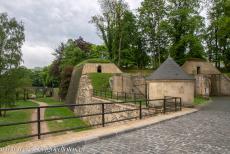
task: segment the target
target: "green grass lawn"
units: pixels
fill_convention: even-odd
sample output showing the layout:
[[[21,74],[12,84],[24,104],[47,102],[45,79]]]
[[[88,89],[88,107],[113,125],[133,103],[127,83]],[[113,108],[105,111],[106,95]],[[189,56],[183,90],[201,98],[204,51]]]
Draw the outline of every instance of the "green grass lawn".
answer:
[[[103,90],[103,89],[105,90],[109,88],[110,87],[109,84],[109,78],[112,77],[112,74],[106,73],[91,73],[90,72],[89,77],[91,80],[93,87],[93,89],[99,90]]]
[[[74,119],[69,119],[54,121],[50,121],[48,122],[48,126],[50,130],[50,131],[54,131],[59,130],[70,128],[77,127],[87,126],[87,123],[78,118],[76,120],[76,118]],[[57,118],[62,117],[75,116],[75,115],[69,108],[63,107],[65,108],[50,108],[46,109],[45,113],[45,117],[46,119],[51,118]],[[46,98],[41,98],[36,100],[47,103],[49,105],[61,105],[65,103],[61,102],[60,102],[48,97]],[[75,130],[78,131],[86,130],[86,128],[82,129]]]
[[[24,125],[10,126],[0,127],[0,139],[7,139],[19,136],[30,135],[31,135],[31,124],[26,124]],[[21,110],[19,111],[9,111],[6,113],[6,117],[0,117],[0,124],[6,123],[19,122],[29,121],[31,120],[32,110]],[[38,106],[37,104],[29,101],[17,101],[15,106],[13,107],[31,107]],[[0,147],[6,146],[7,145],[16,143],[28,140],[30,139],[20,139],[22,140],[17,140],[4,143],[0,143]]]
[[[208,99],[206,98],[204,98],[200,96],[196,97],[195,98],[193,104],[196,105],[200,105],[204,104],[208,102]]]

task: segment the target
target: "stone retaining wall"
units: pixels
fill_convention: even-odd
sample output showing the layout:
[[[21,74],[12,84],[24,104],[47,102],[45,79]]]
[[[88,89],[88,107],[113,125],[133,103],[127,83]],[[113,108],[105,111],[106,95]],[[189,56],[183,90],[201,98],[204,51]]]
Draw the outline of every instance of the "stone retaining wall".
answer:
[[[105,100],[104,100],[93,97],[92,92],[93,88],[90,80],[88,76],[89,75],[82,75],[80,81],[79,86],[79,90],[77,96],[76,103],[79,104],[91,104],[104,103],[108,103],[111,101]],[[105,115],[105,122],[114,121],[133,117],[137,117],[139,115],[139,111],[138,110],[136,111],[129,111],[120,113],[108,114]],[[85,115],[101,113],[102,111],[102,105],[91,105],[89,106],[85,106],[77,107],[75,110],[76,115]],[[138,108],[138,106],[132,106],[120,104],[105,104],[105,112],[111,112]],[[102,123],[102,116],[100,115],[96,116],[87,117],[81,118],[86,121],[91,125],[94,125]]]

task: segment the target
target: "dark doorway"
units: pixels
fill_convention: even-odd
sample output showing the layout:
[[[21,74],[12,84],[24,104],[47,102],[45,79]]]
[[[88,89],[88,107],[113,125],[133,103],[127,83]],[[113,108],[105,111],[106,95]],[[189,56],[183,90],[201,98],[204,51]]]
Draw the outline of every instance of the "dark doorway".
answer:
[[[200,74],[201,73],[201,69],[198,65],[197,70],[197,74]]]
[[[100,73],[102,72],[102,67],[99,65],[97,68],[97,72]]]

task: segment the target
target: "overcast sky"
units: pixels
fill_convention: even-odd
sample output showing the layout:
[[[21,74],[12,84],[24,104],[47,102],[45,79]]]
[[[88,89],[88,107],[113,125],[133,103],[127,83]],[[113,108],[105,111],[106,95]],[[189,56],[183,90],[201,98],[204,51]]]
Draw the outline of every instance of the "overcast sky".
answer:
[[[98,44],[102,43],[102,40],[97,36],[97,32],[95,26],[89,23],[89,21],[93,15],[100,13],[100,9],[97,0],[0,0],[0,12],[7,12],[10,17],[16,17],[16,19],[23,22],[25,27],[25,32],[26,40],[22,48],[23,54],[24,65],[30,68],[46,66],[52,62],[53,58],[52,54],[54,50],[59,44],[61,42],[65,41],[70,38],[77,38],[81,36],[87,41]],[[126,0],[129,4],[131,9],[134,10],[140,5],[141,0]]]

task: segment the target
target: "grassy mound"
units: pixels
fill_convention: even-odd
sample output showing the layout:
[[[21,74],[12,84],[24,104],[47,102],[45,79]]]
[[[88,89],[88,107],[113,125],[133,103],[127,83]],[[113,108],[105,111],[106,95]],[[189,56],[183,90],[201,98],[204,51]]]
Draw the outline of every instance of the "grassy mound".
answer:
[[[76,67],[79,67],[87,63],[111,63],[111,61],[106,59],[92,58],[94,59],[88,59],[83,61],[76,65]]]
[[[109,78],[112,77],[112,74],[106,73],[91,73],[90,72],[89,77],[92,83],[94,89],[97,90],[101,90],[105,89],[104,90],[109,88],[110,87],[109,84]]]

